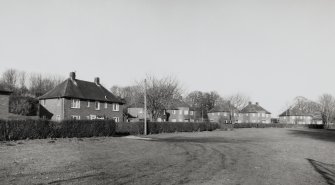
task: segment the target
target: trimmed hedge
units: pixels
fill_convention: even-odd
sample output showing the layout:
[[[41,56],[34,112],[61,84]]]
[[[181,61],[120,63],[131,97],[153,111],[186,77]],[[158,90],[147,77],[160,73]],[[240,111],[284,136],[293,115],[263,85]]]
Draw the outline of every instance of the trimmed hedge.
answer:
[[[219,128],[219,126],[217,123],[201,122],[148,122],[147,129],[148,134],[168,133],[179,132],[190,132],[207,131],[211,131],[215,130]],[[134,135],[138,135],[143,134],[144,130],[144,123],[142,122],[129,122],[125,123],[117,123],[116,132],[121,135],[125,135],[129,134]]]
[[[34,139],[56,138],[73,137],[82,137],[105,136],[111,136],[115,135],[116,125],[113,120],[71,120],[59,122],[54,122],[46,120],[0,120],[0,140],[11,140]]]
[[[272,123],[268,124],[264,123],[238,123],[236,124],[220,124],[220,128],[223,129],[240,128],[306,128],[323,129],[324,127],[324,125],[309,124],[310,125],[292,124]]]

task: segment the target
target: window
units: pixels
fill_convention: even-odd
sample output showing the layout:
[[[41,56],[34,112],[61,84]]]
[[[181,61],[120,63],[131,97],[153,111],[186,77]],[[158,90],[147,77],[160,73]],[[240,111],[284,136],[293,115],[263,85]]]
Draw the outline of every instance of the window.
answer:
[[[45,99],[41,101],[41,103],[44,107],[46,103]]]
[[[90,115],[90,119],[93,120],[97,119],[96,118],[96,115]]]
[[[252,117],[255,117],[255,113],[252,113]]]
[[[262,117],[265,117],[265,113],[262,113]]]
[[[214,116],[214,113],[212,113],[212,116]]]
[[[170,121],[175,122],[176,122],[176,119],[173,119]]]
[[[183,119],[179,119],[179,122],[183,122]]]
[[[182,115],[183,111],[181,110],[179,110],[179,114]]]
[[[107,109],[108,107],[108,103],[106,101],[105,104],[104,108]]]
[[[172,110],[172,114],[175,114],[176,113],[175,110]]]
[[[113,119],[115,122],[119,122],[119,117],[113,117]]]
[[[142,114],[143,112],[142,108],[141,110],[140,108],[139,113]]]
[[[227,113],[225,111],[223,115],[226,116],[227,116]]]
[[[73,115],[70,117],[74,120],[80,120],[80,116],[77,115]]]
[[[71,108],[80,108],[80,100],[78,99],[72,99],[71,104]]]
[[[193,115],[193,111],[190,111],[190,115]]]
[[[184,115],[188,115],[189,114],[188,110],[185,110],[184,113]]]
[[[90,101],[87,101],[87,107],[90,107]]]
[[[112,104],[113,106],[113,111],[119,111],[119,104],[114,104],[116,103]]]
[[[218,115],[220,115],[220,112],[218,112]]]
[[[100,102],[96,101],[95,104],[95,108],[96,110],[100,110]]]

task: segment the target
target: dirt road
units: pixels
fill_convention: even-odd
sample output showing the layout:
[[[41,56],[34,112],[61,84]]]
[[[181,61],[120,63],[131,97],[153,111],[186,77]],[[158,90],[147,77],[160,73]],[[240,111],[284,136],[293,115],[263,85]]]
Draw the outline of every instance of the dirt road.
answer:
[[[322,130],[276,129],[238,129],[233,131],[217,131],[213,132],[162,134],[149,136],[153,140],[140,140],[125,138],[109,138],[59,139],[55,141],[47,140],[40,140],[0,143],[0,182],[7,184],[141,184],[145,185],[150,184],[266,184],[335,184],[335,132]]]

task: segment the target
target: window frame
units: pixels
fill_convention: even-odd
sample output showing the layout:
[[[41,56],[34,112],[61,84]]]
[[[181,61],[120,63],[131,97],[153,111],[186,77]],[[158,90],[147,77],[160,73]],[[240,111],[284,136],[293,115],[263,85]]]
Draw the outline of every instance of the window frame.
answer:
[[[70,104],[71,108],[76,109],[80,109],[80,101],[81,103],[80,99],[76,99],[75,98],[71,99],[71,106]]]
[[[95,110],[100,110],[101,106],[100,108],[100,102],[99,101],[95,101]],[[98,105],[98,106],[97,107],[97,105]]]

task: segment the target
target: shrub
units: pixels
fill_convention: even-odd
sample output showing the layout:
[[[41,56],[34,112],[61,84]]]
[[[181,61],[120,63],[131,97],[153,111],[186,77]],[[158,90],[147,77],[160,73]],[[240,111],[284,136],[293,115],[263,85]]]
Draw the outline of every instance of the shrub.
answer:
[[[10,140],[33,139],[42,139],[52,137],[56,138],[73,137],[82,137],[105,136],[110,136],[115,135],[116,126],[114,120],[73,120],[58,122],[54,122],[46,120],[10,120],[6,121],[2,120],[0,122],[0,140]]]
[[[201,122],[148,122],[147,129],[147,133],[150,134],[166,133],[179,132],[187,132],[206,131],[211,131],[219,128],[217,123]],[[143,134],[144,130],[144,123],[142,122],[132,122],[128,123],[117,123],[117,134],[123,135],[128,134],[136,135]]]
[[[323,128],[323,125],[318,125],[314,124],[310,125],[292,124],[274,123],[266,124],[268,123],[239,123],[232,126],[235,128]]]

